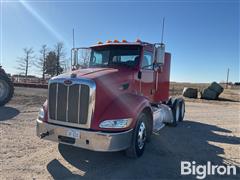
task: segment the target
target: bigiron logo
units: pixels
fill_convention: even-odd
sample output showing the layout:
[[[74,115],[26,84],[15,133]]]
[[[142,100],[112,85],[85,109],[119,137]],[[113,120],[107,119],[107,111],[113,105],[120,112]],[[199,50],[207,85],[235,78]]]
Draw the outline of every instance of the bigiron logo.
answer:
[[[236,166],[232,165],[214,165],[209,161],[204,165],[197,165],[195,161],[190,162],[188,161],[181,161],[181,175],[195,175],[197,179],[203,179],[210,175],[236,175]]]

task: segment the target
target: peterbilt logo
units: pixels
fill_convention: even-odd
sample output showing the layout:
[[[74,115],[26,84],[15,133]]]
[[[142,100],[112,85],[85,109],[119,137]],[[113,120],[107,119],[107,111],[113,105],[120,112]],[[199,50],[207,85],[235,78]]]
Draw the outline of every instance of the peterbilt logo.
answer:
[[[70,80],[65,80],[64,83],[66,85],[71,85],[72,83],[72,81]]]

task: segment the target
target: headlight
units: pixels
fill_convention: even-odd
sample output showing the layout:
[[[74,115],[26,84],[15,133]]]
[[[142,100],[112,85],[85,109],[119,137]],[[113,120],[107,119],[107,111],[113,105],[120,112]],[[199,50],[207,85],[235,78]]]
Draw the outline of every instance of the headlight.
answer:
[[[132,121],[132,118],[126,118],[124,119],[118,119],[110,120],[106,120],[100,123],[99,127],[102,128],[124,128],[129,126]]]
[[[45,116],[45,113],[43,108],[42,108],[39,110],[38,117],[39,120],[44,120]]]

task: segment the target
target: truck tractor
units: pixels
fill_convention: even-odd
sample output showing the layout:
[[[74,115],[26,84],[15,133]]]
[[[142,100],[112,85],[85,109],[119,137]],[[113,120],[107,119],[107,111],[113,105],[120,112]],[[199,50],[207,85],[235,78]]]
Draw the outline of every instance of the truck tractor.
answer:
[[[14,91],[14,87],[12,82],[8,76],[5,72],[1,65],[0,66],[0,106],[2,106],[9,102],[11,99],[13,95]]]
[[[99,42],[91,47],[73,48],[71,52],[72,56],[72,71],[68,73],[51,78],[48,85],[48,98],[40,110],[37,119],[37,134],[40,138],[95,151],[125,151],[127,156],[134,158],[140,157],[143,153],[147,142],[149,142],[153,133],[159,131],[165,124],[175,126],[183,120],[185,112],[185,104],[183,98],[169,98],[169,89],[170,67],[171,54],[164,51],[166,46],[162,43],[152,44],[138,40],[135,42],[129,42],[125,40],[120,41],[116,40],[112,41],[109,40],[105,43]]]

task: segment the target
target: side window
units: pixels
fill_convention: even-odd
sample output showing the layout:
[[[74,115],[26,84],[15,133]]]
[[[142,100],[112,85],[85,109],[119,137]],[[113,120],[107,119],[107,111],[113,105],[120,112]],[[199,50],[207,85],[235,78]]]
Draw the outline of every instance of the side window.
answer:
[[[147,69],[152,70],[153,68],[153,57],[152,52],[146,51],[144,51],[144,53],[141,67],[143,68],[141,69]]]
[[[95,51],[93,56],[95,61],[94,63],[96,64],[100,64],[103,62],[101,62],[103,58],[102,59],[102,54],[97,52],[96,53]]]
[[[93,65],[102,65],[100,64],[105,65],[109,64],[108,63],[109,56],[109,52],[107,51],[97,52],[99,51],[94,51],[91,58],[90,64]]]

